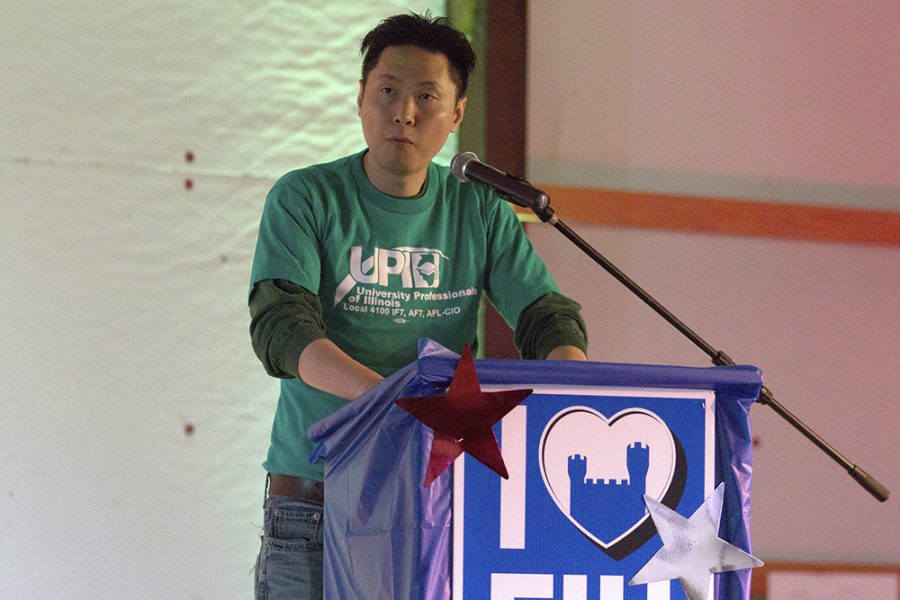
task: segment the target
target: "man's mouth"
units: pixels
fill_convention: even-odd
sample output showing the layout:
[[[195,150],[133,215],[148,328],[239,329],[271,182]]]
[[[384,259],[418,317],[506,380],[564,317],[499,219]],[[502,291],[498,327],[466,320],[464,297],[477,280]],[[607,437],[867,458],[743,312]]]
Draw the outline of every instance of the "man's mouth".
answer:
[[[410,145],[412,145],[412,141],[410,139],[400,136],[389,137],[389,141],[401,144]]]

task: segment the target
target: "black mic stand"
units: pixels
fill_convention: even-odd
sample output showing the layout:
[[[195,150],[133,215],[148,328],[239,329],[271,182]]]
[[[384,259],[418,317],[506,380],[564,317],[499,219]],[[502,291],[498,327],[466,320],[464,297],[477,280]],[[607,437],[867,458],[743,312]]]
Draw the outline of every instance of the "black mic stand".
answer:
[[[692,330],[577,234],[555,216],[554,211],[550,206],[550,198],[544,192],[535,204],[526,206],[534,212],[542,222],[552,225],[586,254],[710,357],[715,366],[734,366],[735,362],[725,352],[715,349]],[[772,392],[763,385],[759,394],[758,402],[771,408],[846,470],[860,485],[881,502],[886,501],[890,495],[890,491],[864,470],[850,461],[774,398]],[[503,195],[518,205],[524,205],[522,201]]]

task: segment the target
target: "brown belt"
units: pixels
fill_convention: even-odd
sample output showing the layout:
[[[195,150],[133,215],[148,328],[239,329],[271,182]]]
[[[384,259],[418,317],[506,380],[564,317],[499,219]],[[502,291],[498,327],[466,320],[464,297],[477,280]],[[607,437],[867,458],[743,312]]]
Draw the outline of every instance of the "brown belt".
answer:
[[[318,503],[324,503],[324,482],[292,476],[277,474],[269,474],[268,496],[287,496]]]

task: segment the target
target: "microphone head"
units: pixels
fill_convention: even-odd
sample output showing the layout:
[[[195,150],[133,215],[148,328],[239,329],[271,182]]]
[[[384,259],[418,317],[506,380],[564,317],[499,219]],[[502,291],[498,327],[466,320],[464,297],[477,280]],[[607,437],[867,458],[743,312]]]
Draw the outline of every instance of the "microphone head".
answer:
[[[451,162],[450,169],[454,177],[463,182],[468,182],[469,180],[466,176],[465,171],[468,164],[473,161],[478,162],[479,160],[477,156],[474,152],[467,151],[454,156]]]

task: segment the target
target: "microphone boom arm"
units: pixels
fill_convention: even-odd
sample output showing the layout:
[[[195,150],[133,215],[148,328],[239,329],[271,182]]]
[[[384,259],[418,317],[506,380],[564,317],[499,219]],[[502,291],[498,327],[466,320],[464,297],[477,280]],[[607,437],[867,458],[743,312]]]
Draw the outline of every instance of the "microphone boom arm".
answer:
[[[713,347],[686,325],[672,313],[558,218],[550,205],[548,196],[545,206],[528,206],[542,222],[552,225],[593,260],[687,338],[708,356],[716,366],[734,366],[735,362],[724,352]],[[890,497],[890,491],[867,472],[849,460],[779,402],[775,398],[769,389],[762,386],[758,400],[761,404],[769,406],[778,414],[848,472],[854,480],[879,501],[884,502]]]

